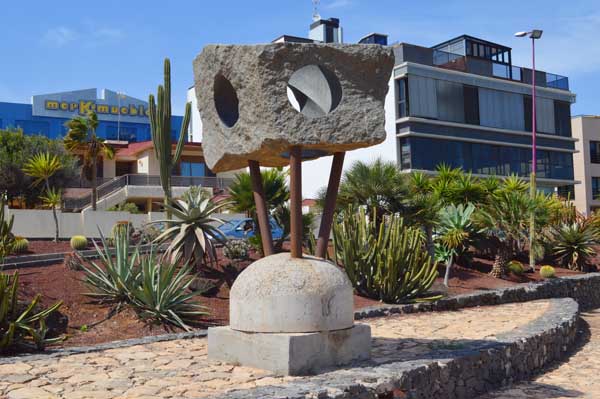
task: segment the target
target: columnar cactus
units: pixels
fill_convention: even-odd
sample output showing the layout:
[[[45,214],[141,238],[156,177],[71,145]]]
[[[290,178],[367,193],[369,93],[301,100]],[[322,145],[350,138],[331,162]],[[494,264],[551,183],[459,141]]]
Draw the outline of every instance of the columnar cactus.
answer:
[[[180,131],[176,149],[173,155],[172,150],[171,125],[171,91],[170,62],[168,58],[164,62],[164,86],[159,84],[157,94],[157,101],[155,102],[154,94],[149,96],[149,116],[151,127],[152,139],[155,153],[160,165],[160,175],[161,183],[165,196],[165,204],[169,203],[172,197],[171,190],[171,176],[175,167],[179,161],[183,150],[186,134],[189,126],[191,110],[191,102],[186,104],[183,122]]]

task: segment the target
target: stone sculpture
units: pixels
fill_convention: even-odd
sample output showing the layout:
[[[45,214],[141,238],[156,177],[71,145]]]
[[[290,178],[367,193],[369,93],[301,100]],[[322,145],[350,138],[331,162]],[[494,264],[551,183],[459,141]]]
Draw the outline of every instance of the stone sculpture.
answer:
[[[230,292],[230,326],[211,328],[208,334],[209,358],[266,369],[280,374],[297,375],[316,373],[326,368],[366,359],[370,356],[370,327],[354,323],[352,286],[344,271],[325,259],[345,151],[377,144],[385,139],[384,102],[394,62],[393,49],[377,45],[307,44],[280,43],[254,46],[208,45],[194,62],[196,95],[203,124],[203,149],[207,164],[214,171],[226,171],[249,167],[265,258],[255,262],[240,274]],[[330,155],[334,155],[315,257],[302,255],[301,161]],[[260,173],[260,166],[290,166],[290,210],[291,252],[275,255]]]

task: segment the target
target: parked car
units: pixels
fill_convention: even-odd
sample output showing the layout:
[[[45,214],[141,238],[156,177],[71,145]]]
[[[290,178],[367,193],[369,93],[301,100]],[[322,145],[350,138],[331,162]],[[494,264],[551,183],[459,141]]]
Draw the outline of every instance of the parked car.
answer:
[[[222,224],[219,228],[226,238],[231,239],[247,239],[256,235],[259,231],[258,226],[256,226],[252,218],[245,218],[243,219],[237,219],[228,221]],[[270,220],[271,233],[274,240],[283,238],[283,228],[277,223],[275,219],[271,217]]]

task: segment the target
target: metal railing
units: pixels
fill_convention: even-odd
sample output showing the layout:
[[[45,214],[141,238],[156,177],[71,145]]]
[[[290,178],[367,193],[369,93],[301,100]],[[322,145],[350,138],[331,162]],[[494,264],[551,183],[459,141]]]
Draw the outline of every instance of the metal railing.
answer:
[[[530,69],[518,66],[495,62],[492,60],[488,60],[492,65],[491,76],[520,82],[529,83],[525,77],[525,73],[532,74]],[[433,65],[439,67],[462,70],[468,72],[467,67],[464,61],[467,56],[447,52],[440,50],[433,50]],[[547,72],[539,71],[537,73],[543,73],[546,77],[545,81],[537,82],[537,86],[554,88],[564,90],[569,90],[569,84],[568,77],[563,76]]]
[[[104,197],[115,192],[120,189],[130,185],[147,187],[156,186],[161,187],[160,176],[155,175],[135,174],[129,174],[117,177],[97,187],[97,199],[100,200]],[[183,187],[196,186],[209,187],[215,189],[222,189],[230,186],[233,180],[229,178],[198,176],[171,176],[171,183],[172,187]],[[72,211],[79,211],[90,205],[92,200],[91,193],[80,197],[64,199],[62,209]]]

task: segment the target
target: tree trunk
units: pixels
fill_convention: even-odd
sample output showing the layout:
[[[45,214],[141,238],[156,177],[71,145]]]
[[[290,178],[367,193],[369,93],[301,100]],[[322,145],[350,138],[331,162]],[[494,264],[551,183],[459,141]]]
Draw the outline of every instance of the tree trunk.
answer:
[[[57,214],[55,206],[52,206],[53,218],[54,218],[55,226],[55,235],[54,242],[58,242],[59,240],[59,226]],[[50,187],[49,182],[47,179],[45,182],[47,195],[48,194],[50,193]]]
[[[507,274],[507,268],[509,260],[510,254],[509,256],[509,252],[505,247],[501,247],[496,255],[495,259],[490,275],[496,278],[501,278]]]
[[[97,159],[95,153],[92,157],[92,210],[96,211],[97,209]]]
[[[450,258],[446,263],[446,269],[444,279],[444,286],[447,287],[449,286],[449,281],[451,268],[453,264],[453,256],[450,256]]]
[[[426,237],[426,248],[429,255],[432,263],[435,262],[435,246],[433,238],[433,227],[429,225],[425,227]]]
[[[58,242],[59,240],[59,224],[56,209],[57,208],[53,206],[52,208],[54,221],[55,223],[55,237],[54,242]]]

